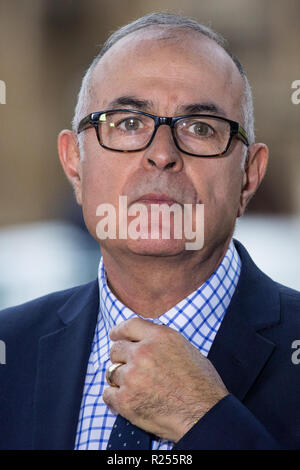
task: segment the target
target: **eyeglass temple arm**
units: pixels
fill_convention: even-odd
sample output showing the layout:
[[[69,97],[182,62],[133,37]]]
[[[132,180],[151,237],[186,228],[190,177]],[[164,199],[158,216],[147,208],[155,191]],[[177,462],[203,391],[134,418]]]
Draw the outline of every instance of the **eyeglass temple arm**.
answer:
[[[91,115],[89,115],[80,121],[77,132],[78,134],[83,131],[92,126],[92,124]]]
[[[237,134],[241,141],[247,146],[249,146],[249,143],[246,132],[243,128],[243,127],[239,125],[238,132],[238,134]]]

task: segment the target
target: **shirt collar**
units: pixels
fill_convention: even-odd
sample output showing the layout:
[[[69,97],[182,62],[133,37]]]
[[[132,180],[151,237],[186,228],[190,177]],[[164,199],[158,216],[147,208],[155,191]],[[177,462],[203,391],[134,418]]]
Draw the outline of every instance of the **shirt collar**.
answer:
[[[239,278],[241,267],[241,261],[232,240],[226,253],[215,272],[197,289],[166,312],[155,319],[146,319],[157,324],[164,324],[180,332],[206,355],[207,355],[215,335],[230,302]],[[99,302],[100,308],[93,346],[94,356],[93,362],[95,367],[109,359],[109,353],[111,342],[108,336],[110,330],[116,325],[138,315],[116,298],[108,286],[106,273],[103,258],[101,258],[98,271],[99,293],[100,297]]]

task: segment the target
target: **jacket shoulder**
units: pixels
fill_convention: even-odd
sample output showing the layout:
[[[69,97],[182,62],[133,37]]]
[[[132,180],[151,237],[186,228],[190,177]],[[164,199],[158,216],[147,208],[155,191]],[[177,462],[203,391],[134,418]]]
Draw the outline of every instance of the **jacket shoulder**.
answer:
[[[74,295],[84,296],[97,281],[93,281],[86,284],[77,286],[64,290],[51,293],[24,303],[16,306],[10,307],[0,311],[0,326],[1,336],[11,333],[15,335],[19,331],[23,331],[27,329],[34,330],[38,325],[41,329],[40,333],[44,334],[56,327],[58,328],[62,326],[62,321],[57,313],[63,305],[67,303]]]
[[[279,291],[280,297],[282,316],[283,314],[282,321],[289,322],[292,327],[296,328],[295,333],[300,331],[300,292],[283,285],[276,283],[276,285]]]
[[[274,281],[274,282],[280,293],[282,297],[287,299],[288,300],[292,298],[293,298],[299,302],[300,302],[300,292],[296,290],[286,286],[278,283]]]

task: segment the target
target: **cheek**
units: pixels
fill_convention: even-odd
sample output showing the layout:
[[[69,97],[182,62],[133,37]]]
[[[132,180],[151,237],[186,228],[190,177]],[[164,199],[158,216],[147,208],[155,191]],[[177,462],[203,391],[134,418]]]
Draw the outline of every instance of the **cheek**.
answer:
[[[232,161],[219,160],[215,161],[210,160],[204,163],[197,173],[198,177],[192,176],[195,183],[200,200],[204,203],[205,221],[207,228],[214,227],[217,231],[217,227],[228,226],[235,222],[234,221],[237,215],[241,193],[242,175],[240,167],[234,166]]]
[[[89,164],[85,166],[83,173],[82,184],[83,210],[90,210],[94,209],[95,212],[97,206],[103,201],[103,196],[106,192],[107,189],[104,184],[105,180],[94,165]]]
[[[83,200],[84,206],[92,207],[95,209],[100,203],[109,203],[114,204],[116,195],[118,193],[122,179],[123,171],[119,161],[112,152],[106,151],[97,146],[97,148],[87,148],[82,168],[82,178]]]
[[[92,236],[96,237],[96,226],[99,218],[96,214],[98,205],[105,203],[114,204],[115,194],[117,186],[117,182],[113,171],[106,165],[98,159],[94,159],[89,156],[84,161],[82,175],[82,208],[84,220],[87,227]]]
[[[86,153],[86,157],[83,162],[82,171],[82,207],[84,220],[87,227],[92,236],[96,237],[96,227],[101,217],[96,215],[99,204],[108,204],[114,206],[118,215],[119,198],[127,178],[133,170],[124,158],[124,155],[115,154],[112,152],[98,150],[94,153]],[[118,216],[116,220],[118,224]]]
[[[197,189],[199,199],[208,205],[222,206],[224,204],[230,203],[239,198],[241,188],[242,174],[240,169],[233,165],[234,162],[224,159],[202,161],[198,167],[193,169],[192,179]]]
[[[211,202],[218,208],[221,210],[233,208],[238,204],[241,190],[240,181],[231,174],[227,174],[224,172],[213,179],[212,183],[208,189],[209,199],[208,203]]]

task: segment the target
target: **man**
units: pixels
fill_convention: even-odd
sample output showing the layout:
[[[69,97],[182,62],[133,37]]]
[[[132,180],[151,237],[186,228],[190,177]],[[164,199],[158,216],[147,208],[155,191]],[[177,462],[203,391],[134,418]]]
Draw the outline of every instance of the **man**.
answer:
[[[124,27],[110,38],[84,78],[75,113],[73,131],[61,131],[58,142],[61,163],[82,208],[86,225],[92,236],[99,240],[99,204],[115,207],[118,234],[125,220],[120,217],[120,196],[127,196],[126,222],[132,220],[130,209],[137,203],[145,209],[147,221],[153,207],[191,205],[192,226],[197,225],[196,206],[204,205],[204,243],[201,249],[188,250],[186,232],[179,238],[147,237],[149,227],[140,227],[140,237],[102,237],[98,281],[54,294],[2,312],[0,317],[1,337],[7,348],[7,364],[1,367],[1,448],[70,449],[260,449],[300,448],[300,418],[296,398],[299,391],[299,371],[291,360],[291,346],[299,327],[300,294],[274,282],[258,270],[241,244],[232,241],[236,218],[241,216],[264,176],[268,157],[267,146],[254,140],[251,92],[241,64],[225,47],[219,35],[191,20],[167,14],[152,14]],[[161,236],[163,223],[160,219],[158,229]]]

